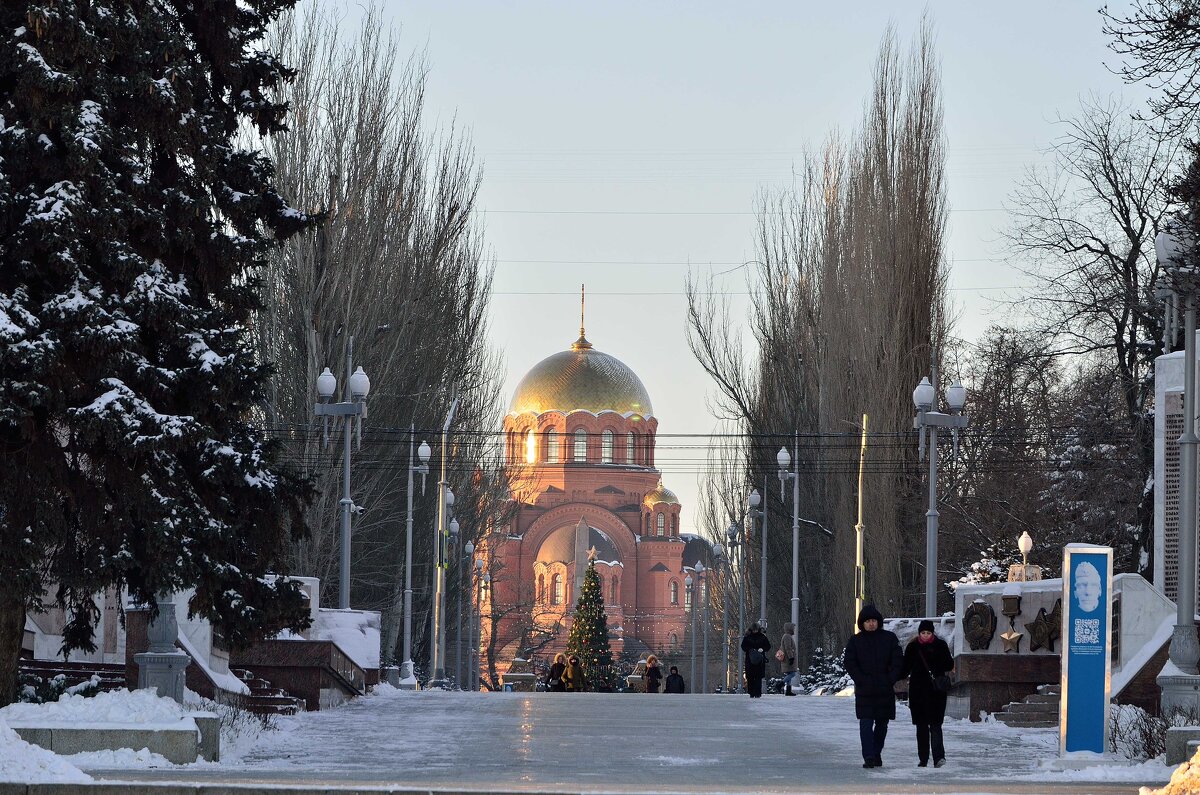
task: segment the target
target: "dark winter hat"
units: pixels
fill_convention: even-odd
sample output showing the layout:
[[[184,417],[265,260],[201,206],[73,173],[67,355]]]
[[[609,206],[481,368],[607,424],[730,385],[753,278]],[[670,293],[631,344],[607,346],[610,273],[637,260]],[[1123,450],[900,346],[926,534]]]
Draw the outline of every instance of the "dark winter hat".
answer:
[[[879,622],[882,628],[883,617],[879,610],[872,604],[868,604],[863,607],[858,617],[857,624],[860,630],[863,630],[863,625],[866,620],[873,619]]]
[[[935,630],[934,624],[930,619],[925,619],[919,622],[918,629],[918,633],[920,632],[927,631],[934,634]]]

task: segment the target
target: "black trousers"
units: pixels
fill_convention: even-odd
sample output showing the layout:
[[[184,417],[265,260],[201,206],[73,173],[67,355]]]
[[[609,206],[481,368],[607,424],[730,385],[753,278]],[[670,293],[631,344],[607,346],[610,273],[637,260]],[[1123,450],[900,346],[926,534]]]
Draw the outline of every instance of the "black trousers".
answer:
[[[934,762],[945,758],[942,727],[940,724],[935,725],[929,724],[916,724],[916,731],[919,762],[929,762],[931,747]]]
[[[750,697],[762,697],[762,683],[765,672],[765,665],[761,666],[752,666],[747,664],[745,672],[746,680],[746,686]]]

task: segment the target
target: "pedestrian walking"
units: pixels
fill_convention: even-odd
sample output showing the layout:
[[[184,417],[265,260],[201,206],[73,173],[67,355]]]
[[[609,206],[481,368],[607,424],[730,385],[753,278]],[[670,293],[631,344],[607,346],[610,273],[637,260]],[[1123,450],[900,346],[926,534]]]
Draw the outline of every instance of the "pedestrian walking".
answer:
[[[658,693],[662,676],[658,658],[652,654],[647,659],[647,664],[645,676],[645,692],[650,693]]]
[[[950,681],[948,677],[954,670],[954,659],[947,643],[935,635],[933,622],[927,619],[920,622],[917,636],[905,648],[902,677],[908,676],[909,707],[916,732],[919,767],[927,767],[931,751],[935,768],[945,765],[945,753],[942,730]]]
[[[572,655],[569,659],[567,666],[564,673],[564,680],[567,692],[583,692],[586,688],[586,683],[584,671],[580,663],[578,656]]]
[[[546,689],[555,692],[565,692],[566,689],[565,676],[567,665],[567,659],[565,653],[557,653],[545,679]]]
[[[861,747],[865,768],[883,767],[882,753],[890,719],[895,719],[895,702],[894,685],[901,677],[903,658],[898,639],[893,633],[882,628],[883,617],[875,605],[865,605],[859,615],[857,623],[860,631],[848,640],[843,656],[844,666],[854,682],[855,690],[855,713],[859,721]]]
[[[678,671],[678,667],[673,665],[669,668],[670,672],[665,681],[664,693],[677,693],[682,694],[686,692],[686,686],[685,681]]]
[[[767,637],[756,622],[747,630],[741,642],[741,648],[745,655],[745,673],[747,689],[751,698],[760,698],[762,694],[762,683],[765,676],[767,660],[767,653],[770,649],[771,645]]]
[[[779,662],[784,679],[785,696],[796,696],[792,688],[792,682],[797,673],[797,646],[795,638],[795,624],[789,622],[784,624],[780,647],[776,653],[776,658]]]

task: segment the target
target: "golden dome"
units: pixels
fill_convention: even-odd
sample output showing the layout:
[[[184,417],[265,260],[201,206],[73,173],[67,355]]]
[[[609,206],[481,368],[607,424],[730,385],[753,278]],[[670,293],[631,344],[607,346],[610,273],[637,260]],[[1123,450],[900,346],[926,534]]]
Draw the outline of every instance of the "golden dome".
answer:
[[[661,479],[660,479],[655,490],[645,495],[643,502],[644,507],[651,507],[657,504],[669,504],[678,505],[679,501],[675,494],[664,486]]]
[[[551,355],[534,366],[519,383],[510,406],[510,414],[530,412],[541,414],[554,409],[566,413],[577,410],[585,410],[595,414],[610,410],[623,415],[635,414],[645,418],[651,417],[653,411],[647,391],[637,375],[616,357],[595,350],[582,334],[569,350]]]

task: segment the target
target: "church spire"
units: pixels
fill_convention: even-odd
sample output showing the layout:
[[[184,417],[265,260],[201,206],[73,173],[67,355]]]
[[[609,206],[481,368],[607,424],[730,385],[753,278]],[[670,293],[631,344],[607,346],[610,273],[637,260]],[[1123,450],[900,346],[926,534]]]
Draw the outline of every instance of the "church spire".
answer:
[[[580,331],[580,337],[571,345],[571,349],[575,351],[593,348],[592,344],[586,339],[585,332],[585,285],[581,285]]]

